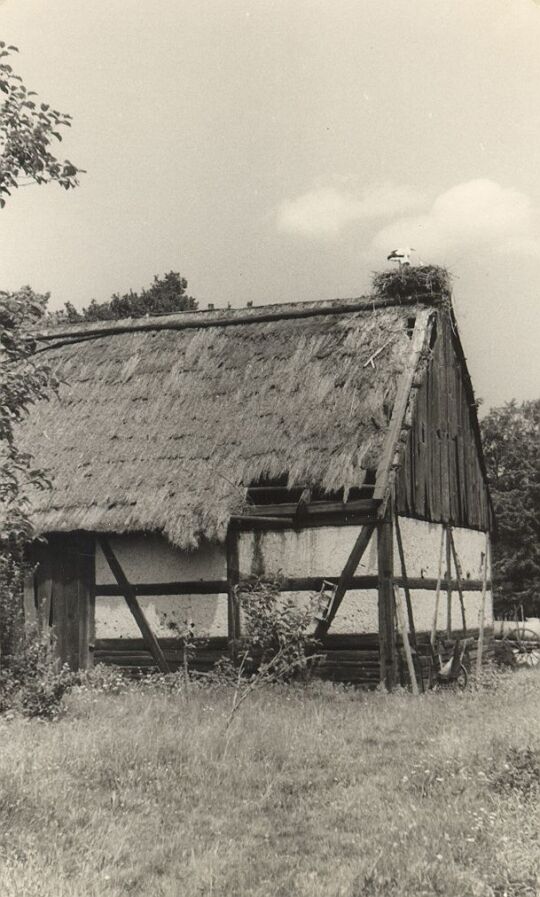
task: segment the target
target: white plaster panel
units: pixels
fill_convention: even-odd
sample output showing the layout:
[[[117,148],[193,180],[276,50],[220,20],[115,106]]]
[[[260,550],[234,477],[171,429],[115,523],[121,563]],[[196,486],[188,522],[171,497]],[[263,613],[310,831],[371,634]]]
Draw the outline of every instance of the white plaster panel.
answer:
[[[330,628],[330,633],[338,633],[365,634],[378,632],[378,590],[351,590],[346,593]]]
[[[400,516],[399,523],[403,545],[408,577],[437,578],[441,538],[442,525]],[[453,527],[452,529],[456,551],[460,561],[464,578],[478,579],[482,578],[482,561],[486,540],[485,533],[463,528]],[[396,574],[400,576],[399,557],[396,539],[394,534],[394,562]],[[443,575],[446,569],[446,552],[443,548]]]
[[[173,638],[178,634],[168,624],[172,622],[182,628],[186,622],[193,622],[195,636],[227,637],[228,628],[228,603],[226,594],[209,595],[155,596],[138,597],[139,602],[155,635],[161,638]],[[141,638],[141,633],[123,597],[98,597],[96,599],[95,617],[96,639],[116,638]]]
[[[411,590],[411,599],[415,628],[417,632],[430,632],[432,628],[436,602],[434,591],[420,590]],[[464,591],[463,595],[464,599],[466,626],[471,629],[478,629],[482,595],[480,591]],[[452,629],[457,630],[462,629],[462,622],[461,607],[458,592],[452,592],[451,621]],[[441,590],[437,618],[437,629],[442,632],[446,631],[447,623],[447,595],[445,590]],[[484,626],[491,626],[493,622],[492,597],[491,592],[486,592]],[[400,590],[403,612],[408,627],[408,623],[403,590]]]
[[[347,526],[345,527],[322,527],[297,531],[292,530],[245,532],[240,534],[239,547],[239,558],[241,575],[275,575],[280,572],[287,577],[339,577],[362,528]],[[374,534],[356,571],[357,575],[377,575],[377,554],[376,537]]]
[[[333,621],[330,629],[330,633],[355,634],[378,633],[378,595],[377,590],[352,590],[347,592]],[[290,600],[297,608],[308,608],[313,601],[313,593],[307,592],[281,592],[283,602]],[[314,632],[317,622],[314,616],[313,625],[309,631]]]
[[[127,534],[125,535],[110,535],[109,541],[128,579],[133,583],[208,580],[225,580],[227,575],[225,550],[223,546],[204,542],[194,551],[185,551],[174,547],[164,537],[153,534]],[[115,579],[98,545],[96,552],[96,580],[98,584],[114,583]]]

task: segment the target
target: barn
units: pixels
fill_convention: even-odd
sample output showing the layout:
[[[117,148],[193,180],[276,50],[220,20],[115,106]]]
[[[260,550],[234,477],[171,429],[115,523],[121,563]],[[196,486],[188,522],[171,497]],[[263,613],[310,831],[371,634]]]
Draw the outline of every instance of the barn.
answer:
[[[445,273],[428,267],[375,277],[373,294],[363,298],[183,312],[173,315],[62,325],[37,333],[38,356],[51,366],[60,384],[56,395],[34,407],[22,428],[22,441],[51,479],[52,489],[32,497],[32,519],[41,538],[30,549],[32,568],[25,587],[25,618],[53,628],[59,657],[75,669],[106,661],[130,668],[176,669],[182,656],[174,627],[189,621],[207,640],[198,662],[208,668],[242,632],[237,586],[248,577],[279,577],[281,591],[299,602],[320,591],[322,608],[313,624],[325,652],[320,675],[373,687],[381,680],[390,687],[407,677],[403,648],[411,643],[421,657],[435,631],[451,641],[464,634],[481,641],[480,652],[489,650],[493,622],[489,548],[492,516],[474,398]]]

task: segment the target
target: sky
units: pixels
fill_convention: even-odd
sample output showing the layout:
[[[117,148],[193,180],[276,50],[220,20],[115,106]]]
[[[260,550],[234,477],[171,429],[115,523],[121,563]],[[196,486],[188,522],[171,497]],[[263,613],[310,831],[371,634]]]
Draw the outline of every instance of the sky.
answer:
[[[14,67],[41,99],[73,115],[73,125],[58,150],[86,171],[76,192],[54,186],[21,188],[0,213],[0,289],[15,289],[24,284],[51,295],[51,309],[70,301],[77,307],[150,284],[154,275],[179,270],[202,307],[358,296],[369,292],[372,272],[385,267],[390,250],[411,246],[415,263],[445,264],[454,277],[454,302],[475,390],[485,409],[506,401],[538,398],[540,385],[540,0],[261,0],[13,0],[0,0],[1,39],[20,48]]]

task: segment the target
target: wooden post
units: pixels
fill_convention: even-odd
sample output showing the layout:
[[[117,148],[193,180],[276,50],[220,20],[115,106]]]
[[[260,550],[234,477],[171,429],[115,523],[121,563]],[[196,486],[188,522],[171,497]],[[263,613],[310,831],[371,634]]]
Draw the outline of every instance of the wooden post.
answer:
[[[320,639],[326,634],[334,618],[359,564],[362,557],[369,544],[372,535],[375,529],[376,524],[365,524],[361,529],[348,559],[338,581],[330,610],[326,618],[318,623],[315,633],[315,638]]]
[[[99,536],[98,541],[111,570],[118,584],[122,589],[125,600],[140,630],[147,648],[152,655],[160,671],[166,673],[170,672],[170,668],[157,639],[151,629],[142,609],[139,604],[134,590],[127,578],[107,539],[103,536]]]
[[[227,586],[228,596],[228,637],[230,653],[234,655],[235,651],[236,642],[240,635],[240,610],[236,588],[239,582],[240,577],[239,566],[239,548],[238,544],[239,536],[237,529],[233,525],[229,524],[226,539]]]
[[[409,634],[406,627],[401,601],[401,596],[398,586],[394,586],[396,612],[399,630],[402,637],[403,644],[412,691],[414,695],[419,695],[419,689],[416,676],[409,638]]]
[[[463,589],[463,581],[461,564],[456,549],[452,529],[449,530],[452,554],[454,561],[461,610],[463,629],[465,636],[467,633],[467,629]]]
[[[380,680],[390,690],[394,687],[397,681],[397,657],[395,641],[394,616],[393,571],[393,531],[391,507],[389,505],[385,518],[378,523],[377,534],[378,558],[378,609],[379,631]]]
[[[479,619],[479,634],[477,648],[476,669],[477,681],[479,684],[482,674],[482,660],[484,640],[485,610],[486,594],[487,590],[488,566],[490,563],[490,539],[489,532],[486,532],[483,571],[483,578],[480,610]]]
[[[431,633],[431,646],[434,647],[436,639],[438,617],[442,576],[443,555],[445,540],[445,529],[443,525],[441,532],[441,538],[438,565],[438,569],[435,599],[435,606],[432,630]]]
[[[450,638],[452,631],[452,596],[451,573],[451,555],[450,532],[450,526],[448,523],[445,528],[446,530],[446,573],[447,585],[446,589],[447,593],[447,637]]]
[[[405,556],[399,523],[399,517],[396,509],[394,517],[394,522],[402,575],[409,625],[409,630],[413,646],[416,648],[417,644],[412,605],[409,583],[407,575]]]

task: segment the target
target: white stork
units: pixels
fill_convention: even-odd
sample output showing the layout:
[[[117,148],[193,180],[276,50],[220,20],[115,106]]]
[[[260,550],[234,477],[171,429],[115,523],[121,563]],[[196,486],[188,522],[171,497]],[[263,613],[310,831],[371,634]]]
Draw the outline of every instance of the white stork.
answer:
[[[398,263],[400,268],[400,269],[405,266],[410,266],[411,262],[411,253],[415,251],[413,248],[402,248],[400,249],[395,249],[387,256],[387,260]]]

